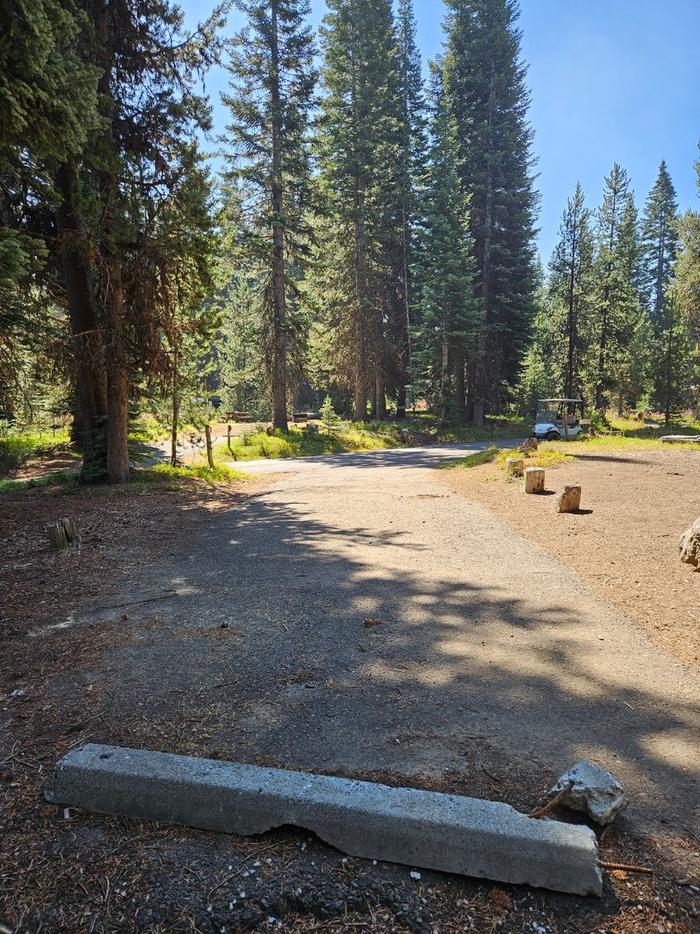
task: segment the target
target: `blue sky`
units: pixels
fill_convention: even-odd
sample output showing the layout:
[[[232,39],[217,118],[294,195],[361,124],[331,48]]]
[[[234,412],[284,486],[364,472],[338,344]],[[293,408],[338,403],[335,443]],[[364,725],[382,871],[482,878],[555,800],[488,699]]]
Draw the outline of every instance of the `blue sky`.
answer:
[[[537,158],[537,186],[541,194],[539,248],[545,263],[551,253],[566,200],[580,179],[591,208],[600,198],[603,178],[615,160],[628,169],[640,208],[652,183],[661,160],[666,158],[682,207],[700,208],[695,186],[694,163],[700,138],[700,0],[522,0],[523,59],[530,64],[528,83],[532,93],[531,121],[535,131],[534,153]],[[414,0],[421,50],[426,61],[441,50],[443,7],[442,0]],[[211,95],[217,130],[223,130],[226,117],[217,94],[226,82],[216,71],[207,79],[207,91]],[[212,0],[180,0],[191,23],[208,15],[213,5]],[[314,24],[324,16],[324,0],[312,0]],[[228,25],[232,32],[241,25],[241,15],[233,11]]]

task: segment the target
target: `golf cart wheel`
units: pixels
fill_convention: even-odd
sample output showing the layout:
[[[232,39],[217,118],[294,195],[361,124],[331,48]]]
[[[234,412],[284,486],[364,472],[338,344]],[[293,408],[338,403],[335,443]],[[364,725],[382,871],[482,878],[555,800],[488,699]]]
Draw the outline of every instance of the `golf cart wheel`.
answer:
[[[545,439],[548,441],[552,441],[560,439],[560,434],[553,430],[546,433]]]

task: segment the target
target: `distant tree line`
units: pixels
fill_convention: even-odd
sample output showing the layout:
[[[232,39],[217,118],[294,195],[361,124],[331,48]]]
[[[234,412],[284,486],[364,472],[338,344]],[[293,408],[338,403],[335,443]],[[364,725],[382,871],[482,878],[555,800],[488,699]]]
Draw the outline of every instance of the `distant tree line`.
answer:
[[[531,343],[526,355],[521,387],[524,407],[531,410],[537,397],[556,395],[583,397],[603,416],[612,407],[621,415],[629,407],[661,411],[667,422],[687,408],[698,410],[700,391],[700,213],[689,211],[679,217],[675,190],[666,163],[662,162],[640,219],[626,171],[617,162],[605,180],[602,203],[594,212],[587,207],[579,184],[564,211],[558,242],[541,286]],[[700,195],[700,160],[696,165]]]
[[[598,408],[650,405],[669,414],[697,402],[700,311],[698,214],[679,215],[665,164],[639,220],[625,170],[613,167],[599,211],[590,213],[578,188],[564,214],[560,239],[546,276],[538,268],[534,247],[536,212],[526,81],[515,0],[447,0],[444,50],[424,79],[411,0],[331,0],[318,38],[308,26],[309,0],[233,0],[246,21],[240,35],[226,36],[224,6],[189,33],[179,9],[167,0],[0,0],[0,391],[0,414],[9,419],[42,406],[70,409],[84,456],[83,479],[123,482],[129,474],[128,425],[135,408],[146,405],[170,423],[174,435],[213,391],[232,409],[244,409],[285,429],[290,405],[316,406],[329,393],[338,409],[357,419],[399,416],[424,399],[442,419],[482,422],[486,414],[529,405],[539,394],[582,394]],[[217,186],[197,143],[211,132],[210,107],[200,81],[217,61],[229,68],[230,86],[223,98],[230,118],[219,144],[226,165]]]

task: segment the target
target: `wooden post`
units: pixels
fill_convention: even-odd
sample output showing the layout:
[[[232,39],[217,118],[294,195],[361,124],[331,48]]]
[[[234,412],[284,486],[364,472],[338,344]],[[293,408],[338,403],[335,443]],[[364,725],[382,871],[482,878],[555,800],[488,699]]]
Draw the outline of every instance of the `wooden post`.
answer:
[[[577,484],[564,485],[565,486],[556,498],[557,510],[561,513],[571,513],[580,511],[581,489],[581,485]]]
[[[539,494],[544,492],[545,476],[545,472],[544,468],[538,467],[529,467],[524,469],[524,492],[530,494]]]
[[[517,477],[522,477],[524,472],[524,458],[511,457],[506,460],[506,476],[510,479]]]
[[[72,545],[79,547],[80,543],[80,536],[76,525],[72,519],[66,518],[59,518],[59,519],[47,525],[47,531],[50,544],[54,550],[62,550]]]
[[[205,434],[206,449],[207,461],[210,468],[214,469],[214,464],[212,447],[211,428],[210,424],[206,424],[204,428]]]

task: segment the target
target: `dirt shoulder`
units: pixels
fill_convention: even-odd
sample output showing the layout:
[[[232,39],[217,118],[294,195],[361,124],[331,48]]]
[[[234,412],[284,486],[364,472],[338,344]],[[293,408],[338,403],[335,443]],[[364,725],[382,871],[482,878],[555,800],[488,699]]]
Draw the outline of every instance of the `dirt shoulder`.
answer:
[[[700,453],[680,450],[611,450],[599,453],[584,454],[547,472],[546,485],[550,493],[558,491],[565,483],[582,483],[582,515],[561,515],[556,512],[553,495],[525,496],[518,481],[506,482],[500,465],[493,463],[467,469],[441,470],[438,478],[456,492],[482,504],[585,579],[599,594],[645,628],[654,642],[686,662],[700,667],[700,574],[679,561],[677,543],[682,532],[700,515]]]

